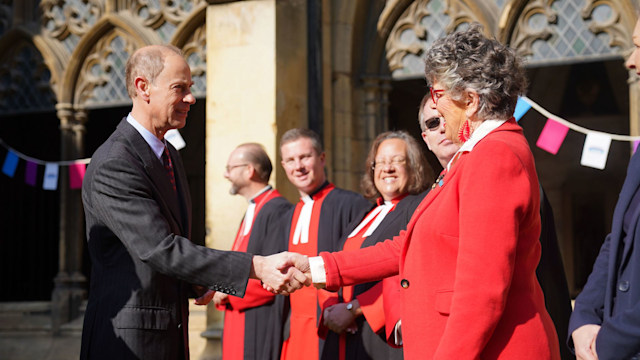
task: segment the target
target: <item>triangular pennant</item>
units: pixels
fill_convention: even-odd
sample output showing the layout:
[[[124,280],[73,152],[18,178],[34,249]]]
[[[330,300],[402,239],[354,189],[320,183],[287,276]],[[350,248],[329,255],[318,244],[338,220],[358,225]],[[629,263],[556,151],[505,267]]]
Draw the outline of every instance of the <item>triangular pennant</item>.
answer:
[[[513,115],[516,121],[518,121],[528,112],[531,107],[531,103],[530,105],[524,98],[520,97],[519,97],[514,111],[514,115]]]
[[[568,132],[569,128],[566,126],[550,118],[548,118],[546,123],[537,141],[536,145],[541,148],[555,155],[558,151],[564,140]]]
[[[581,160],[581,165],[596,168],[602,170],[605,168],[606,163],[611,142],[611,137],[605,134],[591,132],[587,134],[584,145]]]
[[[2,170],[3,173],[12,178],[14,177],[15,173],[18,163],[19,158],[17,154],[10,150],[9,149],[5,159]]]
[[[59,165],[55,163],[46,163],[45,167],[45,171],[43,183],[43,190],[57,190],[58,181]]]
[[[79,163],[76,163],[69,165],[69,187],[72,189],[79,189],[82,187],[82,183],[86,170],[85,164]]]

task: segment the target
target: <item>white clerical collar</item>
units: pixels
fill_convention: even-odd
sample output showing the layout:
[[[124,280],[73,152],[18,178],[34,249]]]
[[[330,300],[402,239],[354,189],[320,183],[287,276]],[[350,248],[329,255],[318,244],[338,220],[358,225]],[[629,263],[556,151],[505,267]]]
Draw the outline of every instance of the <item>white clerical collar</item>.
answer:
[[[463,144],[454,155],[447,165],[447,171],[449,171],[452,164],[462,153],[467,152],[471,152],[477,143],[478,143],[491,132],[499,127],[508,120],[498,120],[490,119],[488,120],[484,120],[478,127],[471,135],[470,139]]]
[[[375,209],[371,211],[367,217],[357,226],[347,238],[351,238],[357,235],[365,226],[369,225],[362,237],[365,238],[371,235],[377,228],[387,215],[394,207],[393,201],[387,201],[385,200],[382,204],[378,205]]]
[[[250,203],[255,203],[255,199],[267,191],[272,189],[272,186],[270,185],[268,185],[266,186],[258,192],[250,199],[249,200]]]

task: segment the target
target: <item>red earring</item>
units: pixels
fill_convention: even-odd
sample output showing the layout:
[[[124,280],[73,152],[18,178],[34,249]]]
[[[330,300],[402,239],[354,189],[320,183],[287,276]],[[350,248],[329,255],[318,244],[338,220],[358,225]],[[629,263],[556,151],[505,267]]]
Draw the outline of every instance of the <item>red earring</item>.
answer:
[[[460,129],[458,135],[459,140],[463,143],[469,140],[470,136],[470,128],[469,121],[468,118]]]

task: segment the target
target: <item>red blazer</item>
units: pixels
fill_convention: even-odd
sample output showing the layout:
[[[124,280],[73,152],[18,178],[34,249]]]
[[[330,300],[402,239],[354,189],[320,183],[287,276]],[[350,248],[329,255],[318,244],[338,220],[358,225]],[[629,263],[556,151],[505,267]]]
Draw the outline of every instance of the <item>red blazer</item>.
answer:
[[[558,340],[554,326],[545,308],[543,294],[536,278],[535,270],[540,257],[539,187],[532,154],[519,126],[512,119],[489,134],[477,144],[471,152],[463,154],[445,177],[443,185],[432,190],[417,208],[405,232],[394,238],[372,247],[360,249],[360,254],[322,253],[327,273],[327,288],[334,289],[341,286],[381,278],[399,273],[404,284],[402,294],[402,327],[405,358],[410,359],[560,359]]]

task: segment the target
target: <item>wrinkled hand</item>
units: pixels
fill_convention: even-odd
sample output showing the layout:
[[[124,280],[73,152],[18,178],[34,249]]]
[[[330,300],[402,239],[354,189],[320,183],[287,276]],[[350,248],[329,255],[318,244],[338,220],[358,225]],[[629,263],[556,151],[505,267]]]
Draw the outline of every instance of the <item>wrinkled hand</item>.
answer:
[[[311,278],[308,261],[307,257],[296,253],[282,252],[282,253],[266,256],[261,256],[255,255],[253,258],[251,277],[261,280],[265,289],[272,292],[280,294],[287,295],[304,286],[311,285]]]
[[[597,335],[600,329],[599,325],[592,324],[588,324],[580,327],[575,330],[572,334],[572,338],[574,342],[576,356],[578,360],[596,360],[598,359],[597,355],[595,351],[595,343]]]
[[[340,334],[346,331],[351,334],[354,334],[357,330],[357,326],[355,322],[355,315],[351,311],[346,309],[346,303],[339,303],[325,309],[323,314],[324,320],[324,325],[334,332]]]
[[[214,305],[217,307],[218,306],[225,305],[229,302],[228,297],[229,299],[229,295],[225,293],[220,292],[216,292],[213,298]]]
[[[216,292],[212,290],[208,290],[205,294],[195,299],[194,303],[197,305],[207,305],[214,297],[214,295]]]

